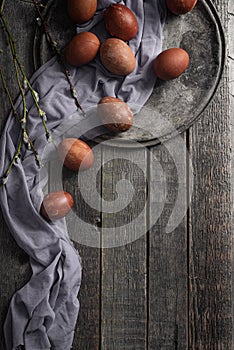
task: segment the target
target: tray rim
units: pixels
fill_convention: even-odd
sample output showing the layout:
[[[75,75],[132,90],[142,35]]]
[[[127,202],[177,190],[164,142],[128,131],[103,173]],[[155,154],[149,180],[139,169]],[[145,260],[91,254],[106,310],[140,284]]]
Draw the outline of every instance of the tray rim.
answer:
[[[209,92],[202,108],[187,123],[180,126],[173,132],[169,132],[159,138],[154,138],[146,140],[130,140],[118,138],[118,134],[116,140],[110,136],[109,140],[102,137],[98,137],[92,140],[94,143],[98,144],[102,143],[106,147],[137,148],[157,146],[187,131],[194,123],[200,119],[202,115],[209,105],[216,94],[223,74],[225,65],[226,57],[226,38],[223,26],[220,19],[219,15],[215,6],[211,0],[200,0],[206,8],[209,13],[210,14],[217,29],[217,36],[219,43],[219,54],[218,56],[219,60],[218,71],[214,82]],[[40,51],[38,47],[38,43],[42,38],[44,34],[38,25],[34,34],[33,48],[33,62],[35,70],[45,63],[41,61]],[[43,12],[44,17],[53,5],[56,0],[50,0],[46,2]]]

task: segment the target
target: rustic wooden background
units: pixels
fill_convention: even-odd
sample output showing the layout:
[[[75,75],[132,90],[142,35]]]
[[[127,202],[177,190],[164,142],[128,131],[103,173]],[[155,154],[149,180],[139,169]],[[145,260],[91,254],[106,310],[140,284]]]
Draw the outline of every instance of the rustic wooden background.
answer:
[[[187,349],[232,350],[234,345],[232,338],[232,239],[232,195],[231,128],[233,122],[234,68],[234,46],[232,38],[234,27],[234,0],[213,0],[217,9],[226,33],[228,47],[227,58],[223,77],[215,97],[200,119],[182,136],[188,147],[193,166],[194,186],[191,204],[186,216],[179,226],[171,234],[166,234],[165,229],[176,199],[178,182],[175,166],[165,146],[156,146],[150,150],[158,157],[164,170],[167,182],[167,199],[162,215],[152,230],[133,243],[118,248],[100,249],[77,245],[83,260],[83,280],[79,296],[81,306],[73,348],[77,350],[123,350],[182,350]],[[1,280],[0,289],[0,317],[1,325],[0,348],[5,350],[2,327],[11,296],[15,291],[26,283],[30,277],[30,270],[27,255],[17,247],[1,216],[0,237]],[[133,159],[141,159],[141,166],[148,168],[152,181],[148,190],[142,174],[123,162],[110,161],[104,166],[97,179],[97,188],[105,199],[113,200],[116,190],[115,186],[122,174],[134,184],[143,202],[148,192],[153,198],[155,185],[160,186],[160,178],[156,178],[152,160],[145,150],[131,150]],[[33,73],[33,41],[36,25],[34,8],[27,0],[7,0],[6,5],[6,15],[11,24],[19,54],[29,76]],[[125,214],[111,216],[93,211],[84,205],[80,210],[80,214],[96,227],[118,226],[126,220],[130,220],[142,203],[136,200]],[[0,41],[3,52],[0,57],[9,85],[14,96],[18,94],[12,67],[8,58],[9,53],[3,34]],[[0,85],[0,127],[2,131],[9,109],[9,105]],[[103,148],[101,156],[104,165],[109,156],[121,158],[126,151]],[[145,219],[142,223],[142,229],[154,221],[155,209],[153,205],[145,210]],[[76,201],[82,200],[72,184],[76,179],[70,174],[65,172],[65,188],[76,191]],[[68,224],[70,232],[78,229],[73,221],[68,219]],[[187,158],[185,153],[183,163],[187,169]],[[171,140],[169,144],[174,145],[175,140]],[[189,196],[185,192],[184,201]]]

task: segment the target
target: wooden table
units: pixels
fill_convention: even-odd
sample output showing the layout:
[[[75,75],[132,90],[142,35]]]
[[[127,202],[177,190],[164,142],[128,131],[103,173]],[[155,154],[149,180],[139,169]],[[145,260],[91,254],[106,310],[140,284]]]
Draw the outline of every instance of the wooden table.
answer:
[[[80,215],[90,223],[97,230],[101,227],[116,227],[116,233],[122,224],[131,221],[136,212],[143,210],[144,218],[141,223],[143,232],[147,232],[147,226],[153,224],[157,213],[157,204],[146,208],[142,205],[147,195],[154,196],[155,188],[162,186],[162,179],[155,176],[155,168],[152,160],[154,156],[158,158],[163,169],[167,185],[166,203],[159,219],[150,230],[134,242],[116,248],[102,249],[76,244],[83,261],[83,279],[79,297],[81,305],[74,342],[74,349],[79,350],[113,349],[134,350],[183,350],[187,349],[232,350],[234,345],[232,338],[232,236],[232,214],[231,130],[233,109],[234,79],[234,47],[232,38],[234,27],[234,5],[232,0],[213,0],[217,9],[226,33],[228,50],[224,73],[216,95],[201,117],[182,137],[187,146],[192,163],[194,184],[191,203],[186,215],[177,228],[168,234],[165,229],[176,200],[178,185],[178,179],[174,163],[168,151],[169,146],[174,147],[176,140],[171,140],[165,145],[151,147],[150,152],[145,149],[137,149],[129,151],[128,159],[141,159],[141,167],[146,168],[152,181],[146,186],[144,174],[125,162],[113,158],[124,158],[126,150],[121,149],[103,148],[96,157],[102,157],[103,168],[97,178],[97,188],[105,200],[114,200],[116,193],[116,183],[124,177],[132,182],[136,189],[138,197],[122,214],[110,215],[94,211],[84,204],[80,209]],[[1,216],[0,252],[1,256],[1,282],[0,289],[1,327],[0,348],[5,349],[2,333],[2,326],[11,297],[15,291],[26,283],[30,277],[30,269],[27,255],[18,248]],[[36,25],[34,7],[28,1],[8,0],[6,6],[6,15],[12,27],[19,54],[29,76],[33,73],[33,41]],[[9,61],[9,52],[5,44],[5,38],[1,35],[1,44],[5,51],[0,56],[9,85],[14,97],[19,93],[14,78],[13,68]],[[9,104],[0,85],[1,109],[0,127],[2,131],[9,109]],[[76,177],[65,172],[65,187],[75,193],[77,204],[81,200],[81,196],[75,185]],[[68,218],[69,231],[73,232],[78,229],[75,222]],[[187,170],[187,157],[185,152],[182,157],[182,164]],[[188,194],[185,190],[184,201],[188,201]]]

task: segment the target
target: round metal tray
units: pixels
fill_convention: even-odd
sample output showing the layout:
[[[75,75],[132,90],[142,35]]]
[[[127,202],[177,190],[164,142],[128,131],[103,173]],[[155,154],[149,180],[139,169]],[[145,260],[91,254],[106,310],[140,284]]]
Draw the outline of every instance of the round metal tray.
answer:
[[[163,49],[174,47],[181,47],[189,53],[190,61],[188,69],[177,79],[165,82],[158,79],[152,94],[142,111],[134,118],[134,126],[127,132],[114,136],[108,133],[94,140],[100,142],[111,140],[110,145],[118,145],[136,147],[136,142],[145,145],[155,145],[172,137],[179,132],[183,132],[195,122],[210,102],[216,90],[222,74],[225,58],[225,37],[219,17],[214,6],[210,0],[199,0],[192,12],[179,16],[168,13],[164,29],[164,38]],[[66,45],[75,33],[75,29],[66,14],[66,2],[62,0],[49,0],[44,10],[44,15],[54,39],[62,48]],[[39,26],[35,34],[34,47],[34,63],[36,69],[48,60],[53,54],[48,46],[44,32]]]

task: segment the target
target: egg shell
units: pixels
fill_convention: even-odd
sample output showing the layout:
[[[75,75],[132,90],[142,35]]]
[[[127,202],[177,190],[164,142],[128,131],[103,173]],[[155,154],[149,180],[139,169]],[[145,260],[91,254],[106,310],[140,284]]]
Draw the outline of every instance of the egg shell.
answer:
[[[98,108],[98,114],[106,128],[116,133],[123,132],[129,130],[133,123],[133,114],[130,108],[125,102],[120,99],[108,96],[106,96],[99,101]]]
[[[105,40],[100,49],[100,58],[102,63],[106,69],[115,74],[125,76],[131,73],[135,68],[136,64],[136,60],[132,50],[125,42],[119,39],[115,38],[110,38]]]
[[[178,77],[185,71],[188,66],[189,62],[189,57],[188,53],[184,50],[180,48],[170,48],[160,53],[156,58],[153,63],[153,68],[155,73],[157,77],[163,80],[169,80],[174,79]]]
[[[62,191],[56,191],[50,193],[45,196],[41,205],[40,213],[46,220],[50,220],[52,221],[61,218],[65,217],[70,211],[73,206],[74,202],[72,197],[68,192]]]
[[[65,55],[66,60],[70,65],[75,66],[77,67],[82,65],[87,64],[93,60],[97,54],[100,46],[100,42],[97,36],[94,34],[90,32],[83,32],[74,36],[73,38],[67,46],[66,48]]]
[[[63,162],[65,166],[71,170],[76,171],[81,170],[85,170],[91,167],[93,163],[94,159],[93,151],[92,150],[87,143],[75,138],[66,138],[59,144],[58,149],[58,153],[60,158]]]
[[[166,3],[167,7],[173,14],[180,15],[184,14],[192,10],[195,6],[197,2],[197,0],[166,0]]]
[[[67,0],[67,11],[69,16],[74,23],[81,24],[86,22],[90,20],[94,15],[97,9],[97,0]]]
[[[127,6],[120,4],[113,4],[106,9],[104,13],[104,19],[107,31],[113,36],[120,39],[124,41],[128,41],[135,37],[138,31],[138,24],[137,19],[135,15]]]

